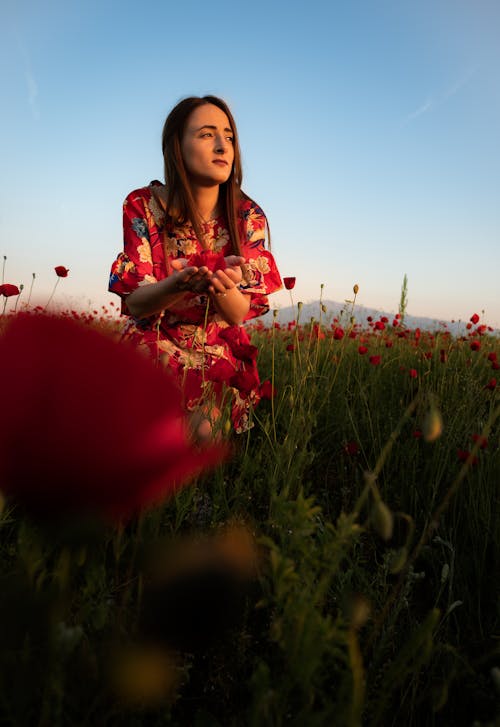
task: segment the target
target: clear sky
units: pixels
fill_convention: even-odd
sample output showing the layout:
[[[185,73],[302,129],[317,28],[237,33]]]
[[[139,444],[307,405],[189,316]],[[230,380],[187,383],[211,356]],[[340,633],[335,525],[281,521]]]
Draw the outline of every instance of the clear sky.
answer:
[[[500,327],[500,5],[496,0],[345,0],[341,2],[258,0],[249,3],[197,0],[140,2],[100,0],[2,0],[0,42],[2,109],[0,116],[0,255],[7,255],[5,282],[28,285],[36,272],[35,291],[43,303],[55,282],[54,265],[70,267],[69,277],[60,281],[56,297],[96,306],[113,299],[106,291],[110,263],[122,246],[121,203],[129,191],[162,177],[161,130],[168,111],[184,96],[212,93],[226,98],[236,118],[243,152],[245,190],[264,208],[271,226],[273,248],[282,276],[297,276],[294,300],[316,300],[323,282],[325,298],[340,301],[351,296],[354,282],[360,286],[359,303],[396,312],[404,273],[409,277],[409,314],[463,320],[484,309],[487,323]],[[275,305],[288,305],[289,298],[280,292],[271,299]]]

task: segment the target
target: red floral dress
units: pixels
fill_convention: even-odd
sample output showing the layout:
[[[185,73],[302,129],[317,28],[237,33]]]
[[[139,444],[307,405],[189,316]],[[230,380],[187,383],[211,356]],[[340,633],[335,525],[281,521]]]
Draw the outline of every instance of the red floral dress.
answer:
[[[219,406],[226,391],[232,392],[232,419],[235,430],[240,433],[248,428],[249,409],[259,401],[259,378],[256,364],[257,348],[251,345],[244,326],[228,324],[217,311],[207,294],[187,292],[173,305],[158,315],[137,319],[131,316],[126,305],[126,297],[138,287],[164,279],[172,269],[169,263],[176,258],[198,259],[204,253],[190,223],[173,228],[165,224],[165,213],[161,203],[166,189],[158,182],[147,187],[130,192],[123,205],[124,248],[112,265],[109,290],[122,297],[122,313],[128,316],[122,337],[132,342],[158,362],[173,372],[183,390],[186,408],[191,411],[197,408],[213,393]],[[246,320],[266,313],[269,309],[267,295],[281,288],[282,282],[273,257],[265,247],[266,219],[261,209],[252,201],[244,199],[240,204],[242,223],[242,253],[246,260],[247,281],[241,280],[240,289],[252,297]],[[204,241],[208,250],[223,256],[233,254],[224,218],[220,217],[204,224]]]

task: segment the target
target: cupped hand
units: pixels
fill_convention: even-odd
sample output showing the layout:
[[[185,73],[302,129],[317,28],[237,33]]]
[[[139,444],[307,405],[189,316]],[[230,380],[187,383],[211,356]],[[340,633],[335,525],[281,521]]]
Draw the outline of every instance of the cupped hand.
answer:
[[[170,275],[178,292],[188,291],[196,293],[208,292],[210,281],[211,276],[210,272],[206,266],[200,267],[189,266],[187,260],[183,258],[179,258],[171,262],[171,266],[176,271]]]

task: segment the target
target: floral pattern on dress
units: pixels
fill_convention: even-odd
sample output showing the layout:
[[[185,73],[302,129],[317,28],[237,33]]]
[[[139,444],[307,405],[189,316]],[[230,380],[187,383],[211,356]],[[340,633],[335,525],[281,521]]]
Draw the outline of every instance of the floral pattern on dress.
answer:
[[[122,298],[122,311],[127,317],[122,338],[131,342],[173,373],[183,390],[186,409],[192,410],[199,406],[209,390],[221,399],[228,386],[232,393],[232,422],[237,433],[248,429],[250,408],[257,405],[259,381],[255,354],[244,326],[229,325],[218,312],[208,296],[187,291],[175,304],[158,315],[137,319],[131,316],[126,305],[126,297],[139,286],[162,280],[170,274],[172,260],[202,253],[202,248],[190,223],[172,227],[165,224],[164,206],[157,200],[166,200],[165,187],[154,182],[152,186],[136,190],[128,195],[123,205],[124,249],[113,262],[108,289]],[[266,218],[261,209],[251,200],[245,199],[240,202],[242,254],[245,258],[245,277],[238,287],[251,298],[247,320],[263,314],[269,310],[268,295],[283,286],[272,254],[265,248]],[[203,224],[203,241],[207,249],[224,256],[232,254],[227,226],[222,216]]]

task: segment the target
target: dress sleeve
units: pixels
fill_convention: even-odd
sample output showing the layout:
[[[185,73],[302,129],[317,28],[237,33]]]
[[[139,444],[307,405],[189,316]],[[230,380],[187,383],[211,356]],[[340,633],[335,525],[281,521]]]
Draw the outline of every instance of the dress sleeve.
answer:
[[[269,309],[268,295],[282,288],[282,281],[273,256],[265,247],[265,242],[267,222],[264,214],[260,208],[253,203],[244,209],[246,240],[243,241],[243,253],[246,259],[245,268],[246,275],[240,285],[241,291],[251,295],[250,309],[245,319],[247,320],[267,313]]]
[[[157,278],[154,274],[150,240],[150,226],[151,216],[147,207],[147,200],[143,189],[129,194],[123,203],[123,219],[124,249],[112,264],[109,282],[109,291],[118,294],[123,300],[140,285],[157,282]]]

